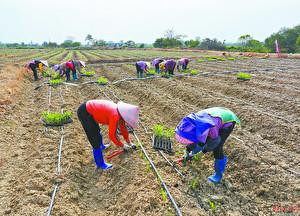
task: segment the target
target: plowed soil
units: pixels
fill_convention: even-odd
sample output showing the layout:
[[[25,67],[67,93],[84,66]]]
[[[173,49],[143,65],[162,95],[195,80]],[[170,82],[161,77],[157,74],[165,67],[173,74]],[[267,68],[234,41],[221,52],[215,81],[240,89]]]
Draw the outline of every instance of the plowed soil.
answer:
[[[46,79],[35,82],[28,75],[18,84],[19,91],[15,93],[8,103],[1,104],[0,173],[0,215],[46,215],[55,183],[59,185],[52,214],[54,215],[176,215],[170,202],[162,196],[161,186],[139,149],[119,156],[112,159],[113,169],[105,172],[96,170],[92,156],[91,147],[77,118],[76,111],[80,104],[91,99],[109,99],[115,102],[119,100],[141,106],[140,118],[141,123],[136,133],[160,173],[181,210],[184,215],[278,215],[284,213],[275,207],[293,207],[291,214],[298,215],[300,211],[294,208],[300,205],[300,159],[299,155],[300,111],[300,60],[292,59],[265,59],[251,58],[246,60],[198,63],[194,60],[189,66],[201,72],[196,76],[126,81],[116,84],[112,82],[135,76],[135,66],[131,63],[97,63],[89,65],[96,70],[96,77],[82,77],[71,85],[64,85],[53,88],[45,85],[35,91],[36,86],[41,85]],[[187,177],[185,183],[151,146],[151,127],[158,123],[174,128],[184,116],[212,106],[224,106],[234,111],[241,120],[241,126],[236,128],[225,144],[224,148],[229,161],[222,182],[217,185],[211,185],[206,178],[213,173],[213,156],[209,153],[185,166],[177,166]],[[61,133],[61,128],[45,128],[40,121],[40,115],[43,110],[60,111],[62,108],[73,112],[73,123],[66,125]],[[166,156],[174,162],[182,156],[184,149],[173,138],[175,154]],[[253,77],[250,81],[240,81],[235,78],[236,71],[251,70]],[[62,148],[61,175],[57,176],[57,161],[59,145],[62,133],[64,137]],[[94,83],[86,84],[87,81],[95,80],[99,76],[106,76],[111,83],[106,86],[100,86]],[[201,208],[191,188],[191,181],[198,181],[197,191],[205,207]],[[113,145],[105,151],[105,156],[120,148]],[[101,127],[106,142],[108,142],[106,127]],[[134,143],[139,143],[131,136]]]

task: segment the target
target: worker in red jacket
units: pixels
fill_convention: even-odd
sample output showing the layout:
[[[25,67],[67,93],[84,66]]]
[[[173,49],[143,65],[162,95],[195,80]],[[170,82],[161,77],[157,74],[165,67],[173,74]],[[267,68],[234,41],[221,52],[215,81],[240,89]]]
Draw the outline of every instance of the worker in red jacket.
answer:
[[[114,144],[127,150],[129,147],[128,145],[124,144],[118,139],[117,134],[117,128],[119,127],[122,135],[127,143],[133,145],[129,138],[129,134],[126,127],[126,124],[133,128],[137,128],[138,121],[139,107],[134,105],[129,104],[122,102],[115,103],[111,101],[105,100],[91,100],[87,102],[80,105],[77,112],[80,121],[83,127],[89,141],[93,148],[93,154],[94,158],[97,168],[100,168],[104,170],[112,168],[112,164],[105,163],[102,152],[107,146],[103,144],[103,140],[101,132],[98,124],[107,125],[109,126],[109,138]]]

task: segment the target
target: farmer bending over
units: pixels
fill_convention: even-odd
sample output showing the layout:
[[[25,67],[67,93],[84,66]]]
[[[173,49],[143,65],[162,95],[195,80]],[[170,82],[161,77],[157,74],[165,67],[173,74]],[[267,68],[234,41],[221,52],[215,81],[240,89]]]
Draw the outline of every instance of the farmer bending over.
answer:
[[[177,70],[180,71],[182,70],[180,69],[185,70],[186,70],[189,62],[189,59],[187,58],[182,58],[178,61],[177,66]]]
[[[24,66],[29,70],[30,68],[33,72],[35,82],[36,81],[38,80],[38,73],[37,69],[41,72],[44,70],[44,66],[48,67],[48,62],[44,60],[33,60],[29,62]]]
[[[85,67],[85,63],[82,61],[72,61],[71,59],[71,61],[60,63],[62,64],[56,65],[54,66],[54,70],[56,71],[60,70],[59,71],[60,76],[64,76],[62,75],[66,74],[66,77],[67,81],[70,81],[70,71],[72,71],[73,80],[77,80],[76,67],[78,68]]]
[[[159,64],[163,62],[164,60],[161,58],[157,58],[152,61],[152,65],[155,67],[155,71],[156,73],[160,73],[160,71]]]
[[[146,62],[142,61],[138,61],[137,63],[136,61],[137,78],[143,78],[144,76],[144,72],[147,73],[148,71],[148,67],[149,67]]]
[[[223,150],[223,146],[226,140],[233,130],[235,123],[240,124],[240,121],[236,115],[230,110],[226,108],[218,107],[208,108],[197,113],[192,113],[182,119],[178,125],[175,132],[175,136],[179,143],[186,145],[186,158],[189,158],[201,151],[205,154],[205,153],[213,151],[215,161],[214,164],[215,172],[212,176],[208,177],[208,180],[214,183],[219,183],[221,180],[226,166],[227,160],[227,156],[225,156]]]
[[[174,75],[174,70],[176,65],[176,61],[172,59],[170,60],[165,61],[165,66],[164,64],[165,68],[165,72],[168,73],[169,76],[172,75],[170,76]]]
[[[125,125],[127,124],[131,127],[136,129],[138,122],[139,107],[129,104],[122,102],[118,102],[116,105],[114,102],[105,100],[91,100],[87,102],[80,105],[77,112],[80,121],[83,127],[89,141],[93,148],[93,154],[95,162],[97,167],[105,170],[112,168],[112,164],[105,163],[102,152],[107,146],[103,144],[103,140],[101,132],[98,123],[109,126],[109,137],[112,142],[118,146],[123,147],[125,151],[130,147],[123,143],[118,139],[117,134],[117,128],[119,127],[122,135],[127,143],[127,144],[131,144],[128,132]]]
[[[76,70],[80,73],[78,74],[81,74],[81,68],[84,67],[85,67],[85,62],[78,60],[72,60],[73,64],[75,68],[75,70]],[[75,76],[76,76],[76,72],[75,71]],[[73,77],[74,79],[74,74]],[[77,77],[76,78],[77,80]]]

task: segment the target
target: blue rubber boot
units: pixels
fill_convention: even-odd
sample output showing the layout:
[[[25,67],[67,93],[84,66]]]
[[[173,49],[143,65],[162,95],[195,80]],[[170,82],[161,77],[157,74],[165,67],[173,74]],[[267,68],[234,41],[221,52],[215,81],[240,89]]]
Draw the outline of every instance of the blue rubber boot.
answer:
[[[109,147],[110,145],[111,144],[106,144],[106,145],[102,143],[101,142],[100,148],[103,150]]]
[[[102,152],[102,149],[100,148],[97,149],[93,148],[93,154],[96,165],[98,169],[102,169],[105,170],[110,169],[112,168],[112,164],[105,163]]]
[[[216,159],[214,165],[215,169],[215,173],[212,176],[208,177],[208,180],[214,183],[219,183],[221,180],[223,176],[223,174],[225,170],[227,161],[227,157],[225,156],[224,155],[224,159],[219,159],[221,160]]]
[[[77,73],[73,73],[72,76],[73,76],[73,80],[77,80]]]

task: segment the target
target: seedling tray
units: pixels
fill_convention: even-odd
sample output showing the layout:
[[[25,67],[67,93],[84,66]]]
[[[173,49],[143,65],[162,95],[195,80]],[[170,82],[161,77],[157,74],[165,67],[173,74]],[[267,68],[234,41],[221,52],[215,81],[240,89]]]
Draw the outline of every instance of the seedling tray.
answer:
[[[64,124],[68,124],[74,121],[71,119],[72,118],[65,120],[67,121],[65,121],[61,123],[50,123],[46,122],[42,117],[42,121],[44,125],[48,127],[49,126],[54,127],[63,126]]]
[[[251,79],[247,78],[242,78],[238,77],[237,79],[243,81],[249,81]]]
[[[129,133],[133,133],[133,128],[129,127],[131,126],[126,125],[126,128]],[[117,134],[120,135],[121,133],[119,127],[117,129]]]
[[[172,142],[170,138],[169,137],[161,136],[163,137],[153,135],[153,143],[152,141],[153,148],[159,150],[163,150],[165,152],[169,154],[173,154],[174,153],[172,147]]]
[[[93,77],[95,75],[93,74],[89,75],[85,74],[80,74],[80,76],[85,77]]]

